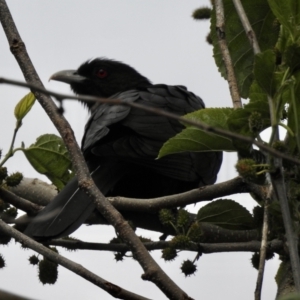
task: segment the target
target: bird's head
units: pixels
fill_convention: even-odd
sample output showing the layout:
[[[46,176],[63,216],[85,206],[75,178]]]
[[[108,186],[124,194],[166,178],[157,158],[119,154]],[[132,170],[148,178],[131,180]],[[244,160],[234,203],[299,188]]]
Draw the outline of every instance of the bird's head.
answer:
[[[112,96],[117,93],[127,91],[133,89],[139,89],[151,85],[151,83],[147,78],[143,76],[130,66],[120,62],[103,58],[95,58],[97,59],[90,60],[84,63],[76,70],[66,70],[55,73],[49,79],[64,82],[70,84],[72,90],[77,94],[94,96],[107,98]],[[87,102],[87,107],[91,108],[91,104]]]

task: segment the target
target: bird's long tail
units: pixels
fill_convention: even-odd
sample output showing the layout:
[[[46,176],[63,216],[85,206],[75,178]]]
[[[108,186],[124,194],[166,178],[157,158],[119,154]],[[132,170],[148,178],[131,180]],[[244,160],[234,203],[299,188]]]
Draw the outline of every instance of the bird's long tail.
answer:
[[[78,188],[77,178],[75,177],[64,188],[47,206],[34,217],[25,230],[24,233],[38,240],[55,238],[69,235],[77,229],[89,216],[95,208],[93,202],[86,193]],[[105,196],[114,186],[119,179],[124,176],[127,168],[123,163],[116,161],[114,162],[108,161],[103,163],[92,172],[92,177],[96,185]]]

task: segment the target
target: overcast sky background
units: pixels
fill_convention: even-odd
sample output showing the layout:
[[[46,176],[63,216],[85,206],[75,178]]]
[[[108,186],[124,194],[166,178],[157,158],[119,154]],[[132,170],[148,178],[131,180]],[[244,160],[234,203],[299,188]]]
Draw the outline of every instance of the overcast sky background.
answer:
[[[46,88],[70,94],[69,85],[57,82],[47,82],[52,73],[65,69],[74,69],[87,59],[103,56],[122,61],[132,66],[154,83],[177,84],[184,85],[204,99],[207,107],[232,107],[226,81],[220,77],[212,57],[212,49],[205,41],[209,28],[209,21],[196,22],[191,17],[193,10],[201,6],[210,4],[209,0],[166,0],[162,1],[114,0],[110,1],[98,0],[82,1],[72,0],[33,0],[29,1],[7,1],[21,36],[38,73]],[[151,252],[171,278],[192,297],[196,299],[216,299],[247,300],[253,299],[257,273],[250,265],[251,254],[243,253],[235,253],[203,255],[198,262],[198,270],[195,276],[185,278],[179,268],[184,259],[194,259],[194,253],[182,253],[173,263],[160,261],[161,251]],[[59,299],[113,299],[109,294],[60,266],[59,268],[59,280],[54,286],[44,286],[38,281],[36,268],[30,265],[27,259],[33,252],[21,249],[19,244],[12,242],[8,246],[0,247],[0,252],[5,256],[7,267],[0,271],[0,289],[11,291],[33,299],[46,300]],[[159,300],[166,298],[152,283],[141,281],[142,270],[138,263],[129,258],[122,262],[115,263],[113,253],[86,251],[69,252],[59,249],[60,253],[81,264],[103,278],[134,292],[150,298]],[[15,124],[13,112],[16,104],[29,90],[1,84],[0,89],[1,108],[0,113],[1,138],[0,145],[4,155],[9,148]],[[25,120],[17,138],[15,146],[19,147],[22,141],[29,147],[41,133],[58,133],[37,102]],[[0,76],[23,81],[23,76],[13,56],[10,52],[3,30],[0,30]],[[80,142],[88,114],[81,105],[67,100],[64,104],[65,114],[75,132],[78,142]],[[107,242],[113,237],[114,231],[107,226],[89,228],[83,225],[73,236],[89,241]],[[278,259],[267,261],[262,299],[274,299],[276,292],[274,277],[278,266]],[[21,171],[27,177],[46,178],[36,173],[27,162],[23,154],[19,152],[6,164],[10,172]],[[234,165],[237,157],[233,154],[225,154],[218,182],[230,179],[236,176]],[[256,204],[247,196],[243,194],[232,197],[250,210]],[[143,231],[143,235],[157,240],[159,234]],[[188,209],[195,213],[200,205]]]

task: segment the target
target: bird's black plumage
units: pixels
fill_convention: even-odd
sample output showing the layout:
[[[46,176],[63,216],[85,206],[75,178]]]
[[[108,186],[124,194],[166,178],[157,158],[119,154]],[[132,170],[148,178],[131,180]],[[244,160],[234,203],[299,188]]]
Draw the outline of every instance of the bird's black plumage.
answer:
[[[156,158],[163,143],[183,129],[183,125],[178,122],[159,115],[123,105],[96,104],[86,103],[91,112],[91,116],[86,125],[82,145],[82,151],[91,171],[94,182],[106,196],[120,196],[140,198],[149,198],[180,193],[196,187],[214,183],[222,161],[222,152],[208,152],[196,153],[186,152],[167,156],[157,160]],[[182,86],[170,86],[162,84],[153,85],[150,81],[128,65],[112,60],[98,58],[84,63],[76,70],[62,71],[53,75],[51,79],[68,83],[76,94],[83,94],[104,97],[118,98],[130,102],[135,102],[181,115],[204,108],[204,104],[202,100]],[[53,201],[33,219],[25,231],[25,233],[36,238],[52,238],[67,235],[75,230],[81,225],[94,209],[93,203],[84,192],[78,190],[77,182],[74,178]]]

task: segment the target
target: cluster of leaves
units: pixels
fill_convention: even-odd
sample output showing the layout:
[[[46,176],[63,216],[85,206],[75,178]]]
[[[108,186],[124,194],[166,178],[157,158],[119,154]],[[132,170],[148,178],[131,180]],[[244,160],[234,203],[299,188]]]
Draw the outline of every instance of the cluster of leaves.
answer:
[[[255,33],[261,52],[255,54],[232,1],[223,0],[226,21],[225,36],[231,57],[241,96],[250,101],[242,108],[235,109],[229,108],[210,108],[185,115],[187,119],[198,121],[212,127],[220,128],[261,141],[260,133],[270,126],[272,133],[268,143],[277,150],[296,157],[300,157],[300,119],[299,115],[300,107],[300,38],[300,8],[296,1],[264,0],[244,0],[243,4],[246,14]],[[175,153],[187,151],[234,151],[238,153],[241,160],[237,165],[237,169],[240,175],[249,181],[260,184],[265,184],[265,172],[272,172],[272,159],[268,159],[261,151],[254,151],[251,143],[242,143],[237,140],[206,132],[191,125],[186,125],[186,129],[165,143],[160,152],[159,157]],[[295,217],[298,221],[299,191],[300,174],[298,166],[292,165],[284,161],[285,172],[291,205],[296,207],[292,210],[296,213]],[[226,79],[227,74],[219,44],[216,29],[216,10],[214,6],[211,15],[211,36],[215,61],[221,75]],[[278,126],[284,127],[287,131],[287,138],[283,141],[276,140],[275,133]],[[199,10],[194,13],[195,18],[203,12]],[[257,160],[257,152],[262,159]]]
[[[3,187],[7,186],[12,187],[19,185],[23,178],[23,177],[22,173],[18,172],[13,173],[9,175],[6,167],[0,167],[0,186]]]
[[[243,6],[257,38],[262,53],[255,55],[232,1],[224,0],[224,5],[226,24],[226,38],[241,96],[250,102],[240,109],[224,108],[210,108],[185,115],[187,119],[199,121],[213,127],[221,128],[253,138],[259,138],[259,134],[265,129],[271,126],[281,125],[288,129],[289,140],[288,153],[293,154],[299,151],[299,119],[296,112],[299,112],[299,69],[300,53],[299,32],[294,28],[299,28],[299,9],[295,1],[265,0],[249,0],[243,1]],[[237,151],[240,155],[249,156],[253,145],[242,143],[214,134],[205,132],[193,126],[186,125],[186,129],[165,143],[160,152],[159,157],[174,153],[186,151]],[[211,16],[211,36],[213,43],[213,49],[215,61],[222,76],[226,79],[227,75],[219,45],[216,30],[216,12],[214,7]],[[288,116],[287,126],[281,120]]]
[[[170,240],[170,247],[163,249],[161,257],[167,261],[171,261],[175,259],[179,250],[188,250],[190,243],[198,243],[205,242],[205,238],[203,235],[201,224],[206,223],[212,224],[226,229],[235,230],[244,230],[257,228],[259,227],[254,217],[250,214],[248,210],[233,200],[225,199],[219,199],[199,209],[196,220],[192,220],[189,213],[185,209],[180,209],[176,212],[166,209],[162,209],[159,214],[160,220],[163,225],[168,227],[172,227],[177,234]],[[186,276],[190,275],[194,272],[189,273],[192,269],[196,270],[195,262],[192,262],[193,267],[191,267],[191,262],[190,260],[183,262],[181,269]],[[261,218],[258,222],[262,222]]]
[[[277,150],[295,157],[300,157],[300,45],[300,7],[296,1],[290,0],[285,1],[277,0],[244,0],[242,4],[258,41],[261,53],[255,54],[232,1],[223,0],[226,22],[225,37],[231,57],[240,95],[250,101],[241,108],[236,109],[228,108],[211,108],[199,111],[186,115],[187,119],[198,121],[212,127],[220,128],[261,141],[261,134],[265,129],[270,127],[272,132],[268,144]],[[265,172],[273,172],[272,163],[272,158],[267,157],[265,153],[253,150],[252,144],[242,143],[237,140],[206,132],[193,126],[185,124],[187,128],[165,143],[160,152],[159,157],[175,153],[187,151],[234,151],[238,153],[240,159],[236,167],[240,175],[248,181],[258,184],[266,184]],[[300,194],[300,176],[299,167],[283,161],[287,191],[295,224],[299,224],[300,216],[299,212]],[[221,75],[227,80],[227,74],[219,44],[216,28],[216,10],[213,6],[211,17],[211,31],[209,36],[212,43],[215,61]],[[279,203],[271,203],[270,208],[270,237],[282,238],[284,233]],[[277,140],[276,134],[278,125],[286,128],[287,136],[283,141]],[[208,9],[195,10],[193,16],[196,20],[208,17]],[[258,216],[261,211],[258,207],[254,214],[254,223],[258,226],[256,218],[262,223],[262,215]],[[168,250],[168,255],[175,257],[175,252]],[[216,214],[216,220],[220,227],[221,221]],[[264,199],[256,199],[261,206]],[[253,264],[257,257],[254,253]],[[245,223],[241,214],[241,223]]]
[[[63,188],[68,181],[73,177],[72,167],[70,158],[65,146],[61,138],[53,134],[46,134],[37,138],[36,142],[27,148],[26,148],[23,142],[20,148],[14,148],[14,143],[16,135],[22,124],[24,118],[32,108],[35,102],[35,97],[31,92],[22,98],[16,106],[14,113],[17,121],[10,149],[0,164],[0,177],[5,169],[2,167],[6,161],[18,151],[22,151],[31,165],[33,166],[36,171],[47,176],[51,181],[59,190]],[[12,185],[16,181],[11,176],[7,177],[8,181],[6,180],[7,185]]]

